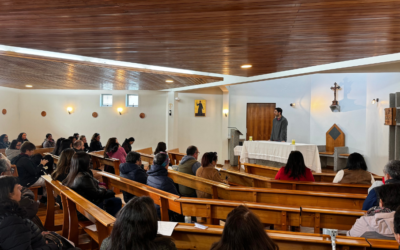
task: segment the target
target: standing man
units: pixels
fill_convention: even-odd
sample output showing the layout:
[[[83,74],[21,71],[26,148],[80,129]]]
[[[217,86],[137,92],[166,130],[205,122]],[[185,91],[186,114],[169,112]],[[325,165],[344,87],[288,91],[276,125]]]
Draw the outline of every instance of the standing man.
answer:
[[[278,107],[278,108],[275,109],[274,112],[275,117],[273,121],[273,126],[271,134],[270,141],[274,141],[285,142],[287,141],[287,130],[288,122],[286,118],[282,116],[282,109]]]

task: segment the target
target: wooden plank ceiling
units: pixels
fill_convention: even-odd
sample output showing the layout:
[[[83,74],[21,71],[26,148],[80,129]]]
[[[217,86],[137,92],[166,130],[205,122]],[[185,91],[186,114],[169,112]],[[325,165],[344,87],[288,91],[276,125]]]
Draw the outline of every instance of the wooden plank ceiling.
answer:
[[[53,0],[1,0],[0,5],[0,44],[75,54],[87,56],[200,71],[243,76],[251,76],[311,66],[400,52],[400,1],[396,0],[247,0],[240,1],[228,0]],[[240,68],[241,64],[252,63],[253,68],[246,70]]]

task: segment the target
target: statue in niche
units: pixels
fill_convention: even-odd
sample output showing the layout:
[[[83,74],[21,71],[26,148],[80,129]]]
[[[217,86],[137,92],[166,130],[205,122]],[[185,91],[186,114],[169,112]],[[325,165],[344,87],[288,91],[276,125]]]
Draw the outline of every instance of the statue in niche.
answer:
[[[206,100],[195,100],[195,117],[204,117],[206,114]]]

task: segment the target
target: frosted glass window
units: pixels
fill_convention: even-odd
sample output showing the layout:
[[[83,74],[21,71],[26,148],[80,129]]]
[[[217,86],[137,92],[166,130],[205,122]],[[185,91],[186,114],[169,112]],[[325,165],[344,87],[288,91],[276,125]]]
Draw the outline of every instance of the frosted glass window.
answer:
[[[126,98],[126,106],[129,107],[138,107],[139,101],[138,95],[130,94],[128,94]]]
[[[113,98],[111,94],[103,94],[101,95],[101,99],[100,106],[103,107],[112,107],[113,102]]]

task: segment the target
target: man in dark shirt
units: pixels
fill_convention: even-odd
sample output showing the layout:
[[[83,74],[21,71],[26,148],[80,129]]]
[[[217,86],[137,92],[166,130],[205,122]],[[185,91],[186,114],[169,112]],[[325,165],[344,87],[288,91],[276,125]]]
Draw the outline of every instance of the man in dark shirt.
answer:
[[[271,134],[270,141],[274,141],[285,142],[287,141],[287,130],[288,122],[286,118],[282,116],[282,109],[280,108],[276,108],[274,111],[275,118],[274,118],[273,122],[273,126]]]

